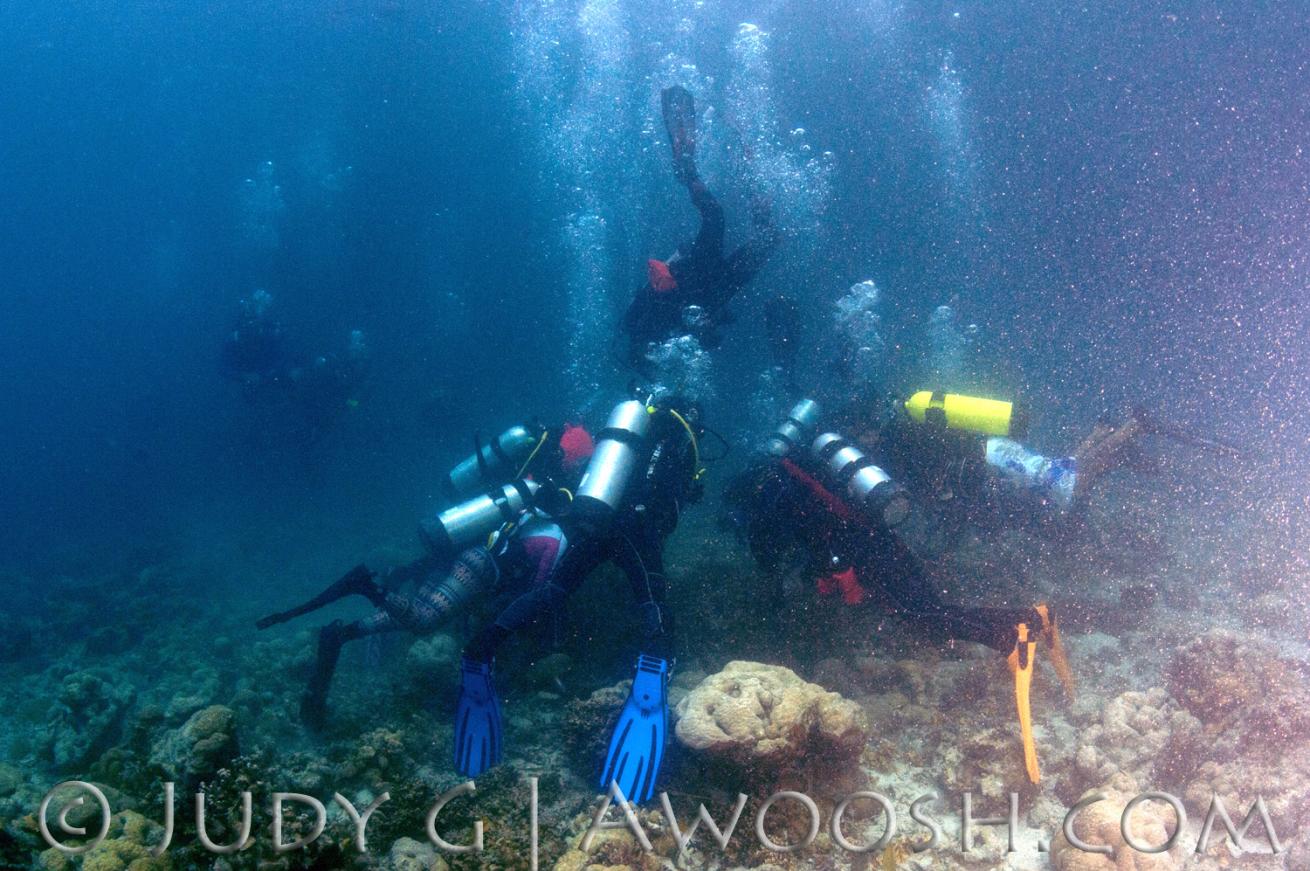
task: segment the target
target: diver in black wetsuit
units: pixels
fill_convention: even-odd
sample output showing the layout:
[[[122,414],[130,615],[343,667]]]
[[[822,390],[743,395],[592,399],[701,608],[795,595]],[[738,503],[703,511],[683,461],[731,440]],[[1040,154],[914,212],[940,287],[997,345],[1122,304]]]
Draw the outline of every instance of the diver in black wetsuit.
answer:
[[[873,585],[884,593],[893,613],[912,624],[919,634],[930,639],[972,641],[1008,654],[1014,647],[1016,626],[1023,621],[1040,628],[1044,620],[1035,609],[969,608],[944,602],[938,595],[924,566],[898,536],[880,524],[866,520],[859,506],[849,504],[811,463],[790,457],[759,462],[731,484],[728,494],[757,563],[774,575],[797,570],[814,578],[820,593],[838,593],[848,606],[868,603]]]
[[[652,437],[658,448],[641,477],[630,484],[621,507],[610,519],[600,518],[580,507],[561,516],[560,523],[569,535],[569,550],[546,584],[536,585],[508,605],[495,621],[479,632],[465,649],[467,659],[490,663],[499,647],[517,631],[561,606],[599,565],[611,561],[627,576],[639,613],[643,652],[672,660],[672,618],[665,606],[666,584],[663,563],[663,543],[675,529],[682,508],[699,498],[692,453],[679,426],[670,421],[661,425],[663,431]]]
[[[613,562],[627,575],[636,608],[638,655],[633,689],[613,733],[601,788],[617,780],[628,798],[639,802],[651,797],[662,756],[667,722],[667,679],[674,653],[672,616],[665,604],[667,586],[663,563],[663,544],[676,527],[682,507],[699,499],[699,409],[675,398],[651,404],[632,400],[617,405],[598,437],[596,451],[568,509],[557,519],[569,544],[557,567],[543,583],[534,585],[510,604],[465,647],[461,670],[461,688],[455,723],[456,769],[471,778],[501,761],[501,715],[492,670],[496,653],[516,632],[557,610],[603,562]]]
[[[694,240],[665,261],[648,260],[648,281],[640,288],[623,317],[622,328],[628,337],[627,362],[644,372],[649,345],[677,335],[692,335],[706,348],[716,347],[721,340],[720,328],[733,320],[728,304],[734,295],[753,279],[778,243],[778,232],[772,221],[770,204],[763,198],[756,197],[751,208],[753,231],[749,240],[729,255],[724,255],[725,218],[722,207],[700,178],[695,161],[695,109],[692,96],[684,88],[674,86],[662,92],[663,115],[672,148],[675,176],[686,186],[691,202],[700,215],[701,226]]]
[[[1043,603],[1029,608],[968,607],[942,601],[923,565],[895,531],[911,509],[899,487],[854,444],[832,432],[817,436],[818,406],[807,401],[799,403],[767,443],[762,455],[730,485],[725,499],[759,564],[775,576],[798,570],[815,578],[820,593],[839,593],[846,604],[854,606],[868,602],[870,585],[877,585],[889,609],[926,639],[978,642],[1006,655],[1015,681],[1028,775],[1036,783],[1039,778],[1028,697],[1037,642],[1043,643],[1067,691],[1072,694],[1072,679],[1051,608]]]

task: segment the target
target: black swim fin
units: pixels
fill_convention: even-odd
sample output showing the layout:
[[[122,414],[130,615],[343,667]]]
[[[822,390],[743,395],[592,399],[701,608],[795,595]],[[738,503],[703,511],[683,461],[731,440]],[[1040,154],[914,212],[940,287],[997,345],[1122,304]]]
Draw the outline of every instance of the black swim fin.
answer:
[[[661,93],[661,107],[664,124],[669,137],[675,168],[681,174],[689,167],[693,174],[696,146],[696,116],[694,98],[685,88],[676,85],[665,89]]]

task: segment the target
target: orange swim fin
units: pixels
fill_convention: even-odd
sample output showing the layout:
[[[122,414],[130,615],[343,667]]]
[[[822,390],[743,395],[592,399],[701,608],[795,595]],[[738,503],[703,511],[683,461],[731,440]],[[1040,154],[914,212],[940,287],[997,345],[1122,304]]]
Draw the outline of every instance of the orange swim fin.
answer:
[[[1057,622],[1049,605],[1045,603],[1040,603],[1034,607],[1042,621],[1041,638],[1048,648],[1051,663],[1065,690],[1068,701],[1072,703],[1075,698],[1075,679],[1065,650],[1063,646]]]
[[[1040,782],[1040,770],[1032,730],[1030,694],[1035,656],[1036,642],[1029,639],[1029,628],[1025,622],[1017,625],[1017,636],[1015,648],[1007,658],[1007,662],[1014,675],[1015,683],[1015,697],[1023,746],[1026,771],[1031,782],[1036,784]]]

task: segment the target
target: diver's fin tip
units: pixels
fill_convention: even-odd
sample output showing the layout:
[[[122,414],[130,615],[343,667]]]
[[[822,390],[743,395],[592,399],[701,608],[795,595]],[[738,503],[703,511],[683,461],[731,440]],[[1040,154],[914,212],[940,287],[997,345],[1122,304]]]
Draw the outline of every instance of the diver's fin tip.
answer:
[[[667,661],[642,654],[638,659],[633,686],[613,731],[604,767],[601,788],[608,791],[617,781],[621,793],[632,803],[642,804],[653,796],[662,760],[667,729]],[[630,786],[626,791],[622,786],[628,774],[632,774]]]

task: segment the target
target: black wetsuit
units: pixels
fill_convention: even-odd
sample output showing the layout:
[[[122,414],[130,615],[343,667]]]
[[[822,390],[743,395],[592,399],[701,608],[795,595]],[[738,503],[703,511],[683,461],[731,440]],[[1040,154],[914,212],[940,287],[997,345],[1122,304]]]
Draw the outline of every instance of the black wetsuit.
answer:
[[[922,563],[897,536],[861,518],[857,508],[846,503],[823,483],[819,472],[800,466],[795,458],[781,461],[771,458],[760,461],[732,484],[728,500],[736,505],[754,557],[768,572],[784,571],[799,561],[817,579],[843,566],[853,569],[860,585],[876,584],[890,602],[892,612],[908,622],[926,638],[937,640],[959,639],[980,643],[1006,653],[1013,648],[1017,623],[1039,624],[1033,610],[967,607],[942,602]]]
[[[570,543],[558,569],[544,583],[536,584],[508,605],[493,623],[483,628],[465,649],[466,658],[480,662],[492,662],[500,646],[516,632],[555,611],[604,562],[614,562],[627,576],[639,616],[640,652],[668,660],[673,659],[673,621],[665,603],[667,586],[663,564],[663,543],[676,527],[682,507],[699,497],[699,485],[694,481],[694,458],[685,430],[665,413],[654,420],[655,431],[650,436],[652,447],[640,472],[634,475],[617,513],[608,518],[585,514],[580,509],[564,513],[558,520]]]
[[[683,172],[691,201],[700,214],[701,226],[693,242],[669,261],[668,267],[677,287],[663,291],[657,290],[649,281],[641,287],[625,313],[622,326],[629,338],[628,361],[641,370],[648,345],[677,335],[692,334],[706,348],[716,347],[720,340],[719,329],[733,319],[727,305],[733,296],[755,277],[777,244],[778,233],[764,206],[753,209],[753,232],[747,242],[725,257],[724,253],[725,219],[722,206],[691,167]],[[704,311],[699,321],[689,322],[684,313],[689,306],[698,306]]]

